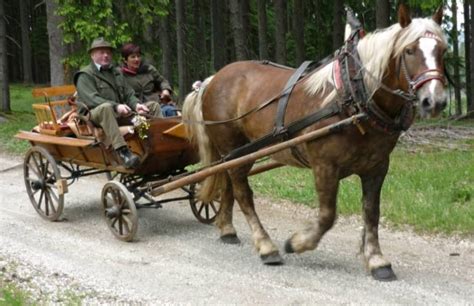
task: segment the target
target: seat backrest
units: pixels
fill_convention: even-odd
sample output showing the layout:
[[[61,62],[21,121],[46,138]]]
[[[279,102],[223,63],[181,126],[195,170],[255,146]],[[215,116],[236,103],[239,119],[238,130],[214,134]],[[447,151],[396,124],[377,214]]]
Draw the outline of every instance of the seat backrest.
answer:
[[[49,87],[41,88],[34,88],[32,91],[32,95],[35,99],[36,98],[44,97],[44,102],[53,101],[55,101],[65,99],[69,96],[72,96],[76,91],[76,89],[74,85],[64,85],[62,86]],[[57,98],[62,97],[62,99]]]

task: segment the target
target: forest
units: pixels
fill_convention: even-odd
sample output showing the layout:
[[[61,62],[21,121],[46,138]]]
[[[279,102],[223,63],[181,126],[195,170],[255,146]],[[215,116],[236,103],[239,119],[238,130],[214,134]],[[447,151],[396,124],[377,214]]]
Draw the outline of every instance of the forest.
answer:
[[[164,77],[172,83],[179,102],[190,91],[192,83],[214,73],[227,64],[239,60],[268,60],[292,67],[296,67],[305,60],[319,60],[331,54],[343,44],[346,6],[352,8],[362,23],[366,32],[387,27],[397,21],[397,7],[400,1],[380,0],[287,0],[143,0],[137,1],[111,0],[0,0],[0,49],[1,111],[10,112],[9,83],[20,83],[50,86],[72,83],[72,75],[91,60],[86,51],[95,37],[103,36],[119,49],[124,43],[133,42],[141,46],[147,62],[156,66]],[[445,8],[444,26],[450,45],[445,61],[451,81],[449,116],[474,116],[473,86],[474,80],[474,47],[472,42],[474,3],[469,0],[428,1],[410,0],[405,2],[411,9],[413,17],[430,16],[440,4]],[[115,52],[115,62],[120,64],[119,52]]]

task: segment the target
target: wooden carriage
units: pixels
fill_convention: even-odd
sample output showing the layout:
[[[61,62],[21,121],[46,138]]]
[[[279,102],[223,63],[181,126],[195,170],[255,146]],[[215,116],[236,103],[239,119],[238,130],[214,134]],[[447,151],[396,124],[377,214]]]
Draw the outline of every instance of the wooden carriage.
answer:
[[[151,183],[155,187],[168,182],[171,177],[179,177],[187,173],[186,167],[198,162],[198,156],[195,149],[186,139],[184,129],[180,117],[159,118],[148,120],[149,127],[144,138],[140,137],[134,130],[133,126],[120,127],[124,131],[124,137],[131,151],[138,155],[141,161],[136,169],[128,169],[121,165],[120,159],[114,150],[95,135],[88,134],[86,123],[79,120],[65,121],[64,118],[74,112],[74,106],[68,98],[76,91],[73,86],[33,89],[33,96],[44,98],[44,102],[32,104],[38,124],[32,131],[20,131],[15,138],[29,141],[32,146],[26,154],[24,162],[24,176],[26,189],[32,204],[41,217],[51,221],[59,220],[64,206],[64,198],[69,186],[82,177],[105,173],[109,180],[102,189],[102,205],[105,218],[112,232],[117,238],[127,241],[132,240],[136,232],[138,223],[136,209],[148,207],[154,208],[161,207],[162,203],[179,200],[189,200],[193,212],[199,221],[209,224],[213,221],[219,208],[218,203],[203,203],[195,200],[195,184],[190,184],[181,188],[185,191],[185,197],[158,199],[150,195]]]

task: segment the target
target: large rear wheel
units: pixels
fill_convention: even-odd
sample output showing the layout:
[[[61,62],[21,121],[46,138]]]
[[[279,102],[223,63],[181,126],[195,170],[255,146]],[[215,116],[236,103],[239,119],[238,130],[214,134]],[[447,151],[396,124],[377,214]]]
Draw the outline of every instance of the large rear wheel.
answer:
[[[33,206],[39,215],[43,218],[50,221],[57,221],[63,211],[64,199],[64,194],[66,186],[61,178],[59,169],[55,160],[47,150],[41,147],[33,146],[26,154],[24,162],[24,179],[27,193]]]
[[[132,196],[125,186],[119,182],[115,181],[109,181],[104,186],[102,192],[102,203],[104,216],[109,228],[116,238],[123,241],[131,241],[136,233],[138,226],[138,219],[137,210]]]
[[[190,191],[191,195],[190,202],[191,209],[195,217],[202,223],[206,224],[210,224],[214,222],[218,213],[220,209],[220,203],[219,199],[214,200],[209,202],[204,202],[196,199],[196,192],[198,187],[199,189],[199,184],[192,184],[190,187]]]

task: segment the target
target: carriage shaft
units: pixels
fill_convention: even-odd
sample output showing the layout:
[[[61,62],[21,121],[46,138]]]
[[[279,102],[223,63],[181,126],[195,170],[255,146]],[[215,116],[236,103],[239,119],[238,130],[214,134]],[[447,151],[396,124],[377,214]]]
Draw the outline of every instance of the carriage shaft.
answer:
[[[239,166],[253,162],[259,159],[276,153],[286,149],[314,139],[319,138],[338,131],[349,125],[356,124],[366,119],[368,114],[360,113],[359,114],[349,117],[338,122],[308,133],[295,137],[291,139],[268,147],[246,155],[209,167],[203,169],[182,178],[170,182],[149,191],[152,196],[157,196],[184,186],[202,181],[207,177]]]

